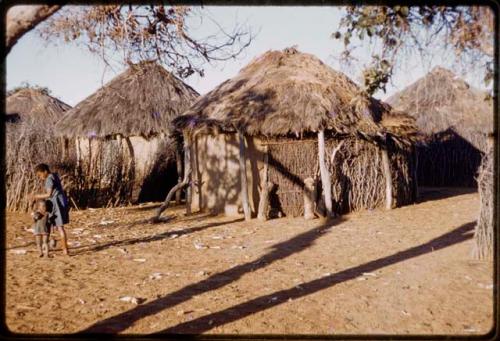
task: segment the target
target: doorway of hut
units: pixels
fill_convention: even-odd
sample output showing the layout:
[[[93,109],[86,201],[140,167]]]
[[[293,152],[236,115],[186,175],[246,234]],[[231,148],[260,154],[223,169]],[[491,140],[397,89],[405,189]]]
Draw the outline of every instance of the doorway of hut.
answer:
[[[176,166],[176,161],[172,158],[167,161],[161,160],[153,165],[153,169],[143,181],[138,197],[138,203],[153,202],[159,202],[164,200],[171,188],[172,188],[178,183],[178,174]],[[182,191],[181,199],[184,200],[184,191]]]

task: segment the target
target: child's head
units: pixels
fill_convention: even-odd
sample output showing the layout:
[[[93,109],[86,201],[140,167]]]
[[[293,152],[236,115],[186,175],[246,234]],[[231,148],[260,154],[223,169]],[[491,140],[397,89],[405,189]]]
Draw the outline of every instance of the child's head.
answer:
[[[44,214],[51,211],[52,207],[51,206],[52,203],[48,200],[38,200],[36,203],[36,211],[40,212]]]
[[[35,173],[40,179],[45,180],[48,176],[50,173],[50,169],[48,165],[43,163],[39,164],[34,168]]]

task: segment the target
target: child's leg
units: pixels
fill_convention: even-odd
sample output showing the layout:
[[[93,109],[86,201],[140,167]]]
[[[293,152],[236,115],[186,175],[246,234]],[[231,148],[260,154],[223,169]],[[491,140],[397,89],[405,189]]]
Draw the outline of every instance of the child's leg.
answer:
[[[37,247],[39,251],[39,256],[41,257],[43,256],[42,243],[42,236],[40,235],[35,235],[35,239]]]
[[[49,235],[47,234],[42,236],[43,241],[43,245],[42,246],[43,252],[46,257],[49,257],[49,247],[48,243],[49,239]]]

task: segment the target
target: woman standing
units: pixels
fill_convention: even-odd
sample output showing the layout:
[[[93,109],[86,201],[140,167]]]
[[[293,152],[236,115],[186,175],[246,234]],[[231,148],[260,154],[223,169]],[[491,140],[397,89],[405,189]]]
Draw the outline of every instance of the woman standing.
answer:
[[[41,194],[31,194],[30,197],[31,201],[39,199],[49,199],[52,203],[52,211],[49,216],[51,222],[59,231],[62,241],[62,247],[65,255],[69,255],[67,244],[67,238],[64,225],[69,223],[69,206],[67,198],[62,187],[61,182],[57,173],[51,173],[48,165],[44,164],[39,164],[34,169],[35,173],[40,179],[45,181],[44,187],[46,192]]]

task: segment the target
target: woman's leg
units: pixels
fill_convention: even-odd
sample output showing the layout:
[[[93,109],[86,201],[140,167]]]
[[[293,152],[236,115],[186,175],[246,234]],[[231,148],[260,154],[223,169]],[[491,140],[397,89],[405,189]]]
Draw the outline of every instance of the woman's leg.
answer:
[[[61,226],[57,226],[57,228],[59,231],[61,238],[63,253],[67,255],[69,254],[68,250],[67,241],[67,236],[64,228],[61,224]]]
[[[39,256],[41,257],[43,256],[42,241],[42,236],[40,235],[35,235],[35,239],[37,247],[39,252]]]

